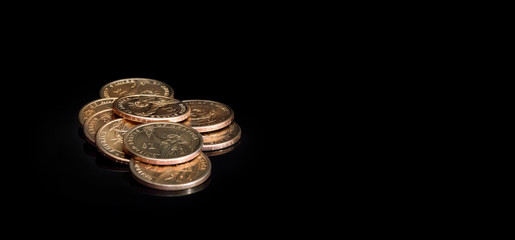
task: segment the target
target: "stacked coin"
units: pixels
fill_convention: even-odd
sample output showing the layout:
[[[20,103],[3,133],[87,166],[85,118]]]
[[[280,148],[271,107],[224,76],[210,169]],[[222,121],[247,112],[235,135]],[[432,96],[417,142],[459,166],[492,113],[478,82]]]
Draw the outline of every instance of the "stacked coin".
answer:
[[[154,79],[140,78],[128,78],[114,81],[103,86],[100,91],[100,99],[88,103],[79,112],[79,121],[83,128],[84,134],[88,142],[97,146],[99,152],[113,161],[124,164],[129,164],[132,175],[137,181],[146,186],[161,190],[181,190],[188,189],[198,186],[207,180],[211,173],[211,163],[208,154],[212,152],[228,149],[238,141],[241,135],[241,131],[238,125],[233,121],[234,115],[233,110],[225,104],[208,100],[191,100],[181,101],[173,98],[174,90],[167,84]]]
[[[201,133],[204,143],[202,150],[205,151],[212,151],[226,148],[235,144],[241,138],[241,130],[238,124],[233,121],[234,117],[234,113],[232,109],[225,104],[219,102],[208,100],[183,100],[184,103],[191,108],[191,112],[190,117],[182,123],[191,127]]]

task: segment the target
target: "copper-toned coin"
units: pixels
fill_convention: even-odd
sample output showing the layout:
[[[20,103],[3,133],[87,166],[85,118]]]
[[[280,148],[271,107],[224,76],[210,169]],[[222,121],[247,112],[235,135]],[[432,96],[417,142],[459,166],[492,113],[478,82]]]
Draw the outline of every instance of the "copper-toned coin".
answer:
[[[126,132],[130,129],[139,123],[132,122],[125,119],[120,118],[111,121],[107,123],[98,129],[96,136],[96,142],[99,152],[108,158],[115,161],[120,163],[129,164],[130,160],[130,156],[125,153],[123,149],[124,145],[123,142],[123,138]]]
[[[82,107],[79,112],[79,121],[82,126],[86,120],[92,115],[102,110],[107,109],[112,109],[113,106],[113,102],[118,98],[101,98],[103,99],[98,99],[91,102],[90,102]]]
[[[148,187],[163,190],[180,190],[192,188],[201,184],[209,178],[211,171],[211,164],[209,158],[204,154],[199,154],[195,159],[181,164],[164,166],[153,165],[132,159],[130,162],[130,168],[131,172],[137,181]]]
[[[203,141],[203,146],[202,151],[209,151],[216,150],[228,147],[236,143],[240,139],[241,135],[241,130],[238,124],[233,121],[230,125],[224,128],[214,131],[202,133]]]
[[[161,96],[140,94],[138,95],[125,96],[117,99],[113,104],[113,109],[116,114],[132,121],[144,123],[147,122],[179,122],[187,119],[190,115],[190,108],[185,104],[179,100],[173,98]]]
[[[196,130],[179,123],[171,123],[159,122],[157,123],[148,123],[139,125],[134,127],[127,132],[124,137],[124,150],[137,160],[152,164],[161,165],[179,164],[190,160],[196,157],[201,151],[203,143],[202,136]]]
[[[84,122],[84,133],[88,142],[94,145],[96,145],[95,140],[96,138],[96,134],[99,128],[101,127],[105,124],[116,118],[115,114],[113,113],[112,109],[108,109],[100,111],[98,113],[94,114]]]
[[[205,100],[184,100],[183,102],[191,108],[191,112],[190,116],[183,124],[190,126],[194,129],[200,132],[207,132],[217,130],[223,128],[227,126],[231,123],[234,118],[234,114],[232,109],[228,106],[224,104],[215,101]]]
[[[117,98],[123,96],[138,94],[146,94],[173,97],[174,93],[173,89],[167,84],[163,82],[157,80],[145,78],[125,78],[127,79],[122,79],[111,82],[103,86],[100,90],[100,94],[101,98],[108,98],[113,97]]]
[[[216,150],[202,152],[205,154],[209,157],[214,157],[226,154],[233,151],[234,150],[241,144],[241,139],[234,144],[228,147],[222,149]]]

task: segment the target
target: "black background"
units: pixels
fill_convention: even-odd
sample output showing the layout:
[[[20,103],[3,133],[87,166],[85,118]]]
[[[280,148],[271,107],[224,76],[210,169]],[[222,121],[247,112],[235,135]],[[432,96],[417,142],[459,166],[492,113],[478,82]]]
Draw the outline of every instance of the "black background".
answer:
[[[93,217],[98,221],[123,224],[126,219],[164,219],[166,223],[185,223],[189,220],[208,219],[220,224],[218,218],[230,219],[236,224],[244,224],[244,220],[262,217],[272,217],[271,221],[280,221],[309,213],[316,213],[323,206],[311,200],[318,198],[319,191],[325,184],[316,178],[317,164],[306,165],[313,162],[312,148],[316,141],[312,136],[321,131],[315,129],[303,135],[298,125],[313,124],[318,108],[307,104],[312,102],[302,80],[291,77],[285,78],[285,72],[291,65],[283,65],[282,71],[276,71],[277,61],[235,57],[231,59],[211,57],[181,61],[171,61],[124,54],[119,56],[107,55],[75,62],[78,56],[44,64],[45,68],[36,68],[41,77],[34,88],[36,92],[32,109],[40,118],[37,122],[26,120],[36,128],[32,133],[38,143],[26,153],[34,156],[30,158],[31,179],[19,188],[23,193],[24,210],[40,220],[53,215],[64,221]],[[100,88],[105,84],[118,79],[131,77],[151,78],[165,82],[173,88],[177,99],[205,99],[218,101],[229,105],[235,111],[235,120],[242,128],[242,138],[234,150],[223,155],[211,157],[212,173],[207,187],[196,193],[184,196],[167,196],[161,192],[156,193],[134,181],[128,172],[103,157],[81,137],[82,129],[78,121],[78,113],[81,107],[99,97]],[[298,112],[307,111],[304,118]],[[324,158],[316,156],[315,160]]]

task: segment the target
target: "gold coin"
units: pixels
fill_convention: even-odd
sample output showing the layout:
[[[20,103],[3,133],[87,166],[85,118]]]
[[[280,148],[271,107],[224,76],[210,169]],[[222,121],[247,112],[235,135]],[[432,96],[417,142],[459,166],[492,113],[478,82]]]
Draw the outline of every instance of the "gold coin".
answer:
[[[111,121],[107,123],[98,129],[96,136],[96,141],[97,147],[100,153],[110,159],[120,163],[129,164],[130,160],[130,156],[125,153],[123,149],[123,137],[127,131],[139,123],[132,122],[125,119],[120,118]]]
[[[196,130],[179,123],[158,122],[156,123],[148,123],[139,125],[134,127],[127,132],[124,137],[124,151],[130,154],[134,159],[152,164],[161,165],[179,164],[190,160],[196,157],[201,151],[203,143],[202,136]]]
[[[115,114],[113,113],[112,109],[106,109],[94,114],[84,122],[84,135],[85,135],[88,142],[94,145],[96,145],[95,141],[97,130],[105,124],[116,118]]]
[[[233,120],[234,116],[233,110],[228,106],[224,104],[215,101],[205,100],[185,100],[182,102],[191,108],[191,112],[190,116],[183,124],[190,126],[194,129],[200,132],[207,132],[217,130],[225,127],[229,125]]]
[[[92,115],[102,110],[107,109],[112,109],[113,103],[117,98],[101,98],[103,99],[98,99],[91,102],[90,102],[82,107],[79,112],[79,121],[81,125],[84,125],[84,122]]]
[[[236,143],[240,139],[241,135],[241,130],[238,124],[233,121],[230,125],[221,129],[205,133],[201,133],[203,140],[203,146],[202,151],[209,151],[216,150],[228,147]]]
[[[123,96],[138,94],[145,94],[165,96],[169,97],[173,97],[174,93],[173,89],[167,84],[163,82],[157,80],[145,78],[125,78],[127,79],[122,79],[111,82],[103,86],[100,90],[100,94],[101,98],[108,98],[112,97],[117,98]]]
[[[138,94],[140,95],[131,95],[118,98],[113,104],[113,109],[116,114],[124,118],[137,122],[179,122],[188,118],[190,114],[190,109],[187,105],[176,99],[162,96]]]
[[[189,189],[199,185],[209,178],[211,171],[211,164],[209,158],[204,154],[199,154],[197,157],[190,161],[180,164],[163,166],[153,165],[133,159],[130,162],[130,169],[132,174],[138,182],[148,187],[163,190],[180,190]]]

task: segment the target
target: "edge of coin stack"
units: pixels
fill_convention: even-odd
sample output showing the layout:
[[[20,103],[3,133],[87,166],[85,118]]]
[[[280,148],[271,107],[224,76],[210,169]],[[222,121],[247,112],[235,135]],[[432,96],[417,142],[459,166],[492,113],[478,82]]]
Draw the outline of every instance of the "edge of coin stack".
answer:
[[[195,188],[207,181],[211,174],[211,162],[208,155],[214,156],[236,146],[241,137],[241,129],[234,119],[234,111],[226,104],[210,100],[178,100],[174,98],[174,91],[168,84],[154,79],[142,78],[126,78],[113,81],[102,86],[99,92],[100,98],[89,102],[80,109],[78,119],[84,133],[85,140],[97,148],[102,155],[111,160],[118,163],[128,165],[132,175],[136,181],[147,187],[159,190],[170,191],[182,191]]]

